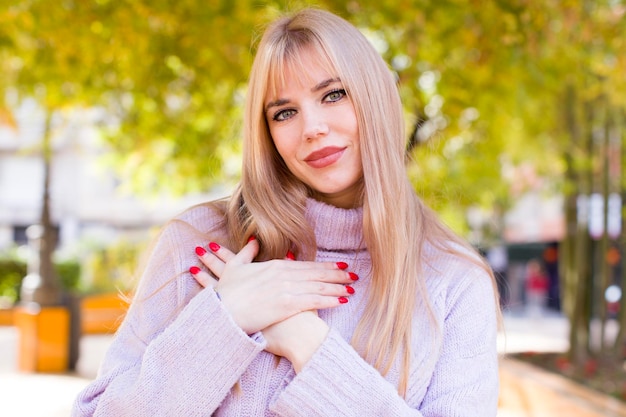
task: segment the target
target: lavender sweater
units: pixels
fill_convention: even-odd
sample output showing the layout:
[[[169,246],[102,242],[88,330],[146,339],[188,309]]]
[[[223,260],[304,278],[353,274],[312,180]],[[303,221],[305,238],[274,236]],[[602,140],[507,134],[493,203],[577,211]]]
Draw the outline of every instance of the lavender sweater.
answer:
[[[331,329],[323,344],[297,376],[286,359],[276,360],[275,356],[264,351],[265,342],[261,332],[248,337],[232,320],[212,290],[199,287],[188,271],[189,266],[199,264],[193,249],[198,245],[206,245],[192,229],[206,231],[218,220],[207,207],[197,207],[187,211],[165,228],[155,247],[137,291],[136,298],[103,361],[97,378],[80,393],[74,405],[73,416],[341,416],[388,416],[487,417],[497,415],[498,377],[496,342],[496,308],[490,279],[484,271],[465,260],[439,253],[426,269],[426,284],[443,339],[437,344],[428,318],[416,314],[413,320],[413,342],[409,385],[406,399],[398,396],[396,385],[400,372],[397,363],[385,377],[361,358],[349,343],[364,306],[370,279],[370,256],[361,245],[362,209],[344,210],[309,199],[306,218],[314,225],[318,246],[317,261],[345,261],[361,278],[354,285],[356,292],[348,303],[319,313]]]

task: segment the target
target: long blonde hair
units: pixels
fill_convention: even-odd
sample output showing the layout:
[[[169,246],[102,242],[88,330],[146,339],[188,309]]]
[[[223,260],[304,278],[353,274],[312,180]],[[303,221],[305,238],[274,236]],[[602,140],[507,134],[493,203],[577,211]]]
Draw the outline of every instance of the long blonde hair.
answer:
[[[407,389],[411,339],[412,312],[420,306],[431,314],[422,276],[423,248],[426,241],[448,252],[462,254],[454,246],[469,247],[443,225],[415,194],[406,174],[406,140],[402,106],[393,74],[366,38],[352,25],[340,17],[318,9],[305,9],[273,22],[267,29],[259,44],[249,80],[245,111],[242,179],[229,203],[226,215],[229,232],[235,246],[242,246],[250,235],[255,235],[261,242],[261,252],[257,259],[283,258],[290,249],[302,259],[314,260],[316,251],[315,236],[305,220],[305,202],[311,191],[290,173],[273,144],[263,110],[266,97],[282,84],[286,66],[306,72],[300,65],[299,54],[305,49],[317,53],[321,63],[337,74],[353,103],[359,127],[363,171],[362,200],[355,203],[363,205],[363,235],[372,260],[372,286],[366,310],[358,325],[353,341],[365,340],[365,346],[355,346],[363,357],[385,375],[401,352],[402,365],[398,392],[405,394]]]

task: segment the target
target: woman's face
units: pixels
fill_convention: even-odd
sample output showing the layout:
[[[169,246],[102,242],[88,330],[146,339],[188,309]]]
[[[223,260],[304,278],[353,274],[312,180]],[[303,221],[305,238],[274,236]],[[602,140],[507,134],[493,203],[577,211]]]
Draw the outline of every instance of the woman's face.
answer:
[[[286,84],[279,88],[276,97],[265,97],[265,114],[273,141],[279,153],[292,174],[312,189],[317,199],[336,206],[346,208],[354,207],[357,202],[363,172],[359,144],[359,133],[354,107],[336,74],[329,73],[318,64],[314,53],[304,51],[301,57],[303,62],[301,68],[307,68],[306,76],[293,74],[288,71],[285,75]]]

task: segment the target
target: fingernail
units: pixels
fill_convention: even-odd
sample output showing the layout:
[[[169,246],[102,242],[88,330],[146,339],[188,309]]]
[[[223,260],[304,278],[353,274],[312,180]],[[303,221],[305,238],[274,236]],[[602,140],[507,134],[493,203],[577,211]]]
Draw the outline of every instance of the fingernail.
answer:
[[[351,280],[356,281],[360,278],[358,276],[357,274],[353,272],[349,272],[349,276]]]
[[[189,272],[194,275],[199,273],[201,271],[199,267],[195,266],[193,266],[189,268]]]
[[[220,245],[214,242],[210,242],[209,245],[208,245],[211,251],[216,252],[220,250]]]
[[[251,235],[248,239],[247,241],[248,243],[257,239],[256,238],[254,235]]]
[[[288,251],[286,255],[287,258],[291,260],[296,260],[295,255],[290,251]]]
[[[354,288],[348,285],[345,285],[346,289],[349,294],[354,294],[355,292]]]
[[[195,251],[198,256],[202,256],[206,254],[208,252],[202,247],[199,246],[195,248]]]
[[[344,262],[337,262],[336,264],[339,269],[344,270],[348,268],[348,264]]]
[[[340,304],[344,304],[348,302],[348,299],[347,298],[342,296],[343,297],[339,297],[338,300]]]

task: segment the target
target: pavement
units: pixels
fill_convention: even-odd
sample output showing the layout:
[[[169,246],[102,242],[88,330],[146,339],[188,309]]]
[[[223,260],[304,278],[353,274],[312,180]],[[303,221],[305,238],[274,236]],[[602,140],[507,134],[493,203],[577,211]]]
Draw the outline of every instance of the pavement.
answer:
[[[528,364],[506,356],[521,351],[550,352],[562,352],[568,349],[568,321],[562,316],[553,312],[530,316],[520,311],[504,314],[505,332],[499,336],[498,348],[502,355],[500,370],[501,383],[499,407],[497,417],[626,417],[626,404]],[[108,334],[83,336],[80,343],[80,357],[74,373],[56,374],[26,373],[17,370],[17,360],[19,337],[16,327],[0,326],[0,417],[66,417],[70,415],[71,405],[78,392],[96,376],[99,364],[112,340],[112,335]]]

